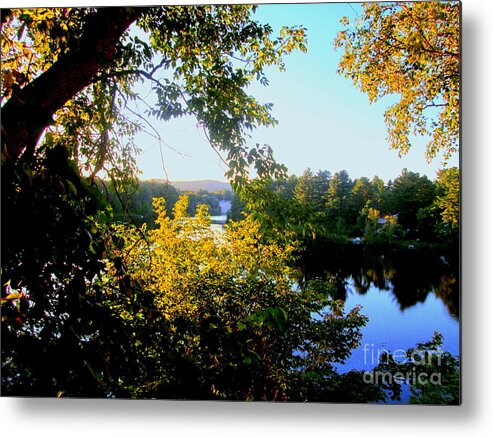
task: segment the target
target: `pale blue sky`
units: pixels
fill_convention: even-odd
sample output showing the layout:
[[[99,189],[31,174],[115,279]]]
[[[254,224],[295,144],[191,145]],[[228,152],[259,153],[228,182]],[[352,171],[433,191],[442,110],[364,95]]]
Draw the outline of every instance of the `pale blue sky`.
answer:
[[[252,143],[268,144],[273,148],[276,159],[287,166],[290,174],[300,175],[304,169],[338,171],[346,168],[352,178],[377,175],[386,180],[396,178],[404,167],[433,178],[441,165],[441,158],[427,164],[424,156],[425,139],[419,138],[408,155],[399,158],[396,150],[390,150],[386,141],[386,128],[382,117],[390,99],[370,105],[367,97],[354,87],[350,80],[338,75],[336,71],[341,52],[333,49],[333,41],[337,32],[341,29],[340,20],[344,15],[353,18],[360,9],[359,4],[337,3],[323,4],[260,5],[255,17],[258,21],[270,23],[276,34],[282,25],[302,25],[307,28],[308,53],[297,52],[285,57],[286,71],[281,73],[273,68],[268,70],[269,86],[256,85],[251,88],[251,92],[260,102],[273,102],[273,115],[280,121],[276,127],[259,129],[253,133]],[[153,122],[168,145],[174,149],[163,147],[163,153],[167,174],[170,180],[212,179],[225,180],[224,173],[226,169],[212,150],[192,117],[166,123]],[[141,179],[166,178],[157,142],[151,138],[140,135],[139,143],[144,151],[137,161],[142,171]],[[458,165],[458,155],[446,165]]]

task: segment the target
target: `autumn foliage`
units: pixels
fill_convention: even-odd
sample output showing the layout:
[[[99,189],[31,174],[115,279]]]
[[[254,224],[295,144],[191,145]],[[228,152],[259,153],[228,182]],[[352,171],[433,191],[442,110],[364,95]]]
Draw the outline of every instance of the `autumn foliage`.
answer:
[[[256,400],[307,400],[314,397],[330,399],[338,379],[332,364],[343,362],[360,340],[359,328],[367,322],[357,307],[345,315],[341,302],[331,300],[328,285],[312,284],[301,290],[296,285],[296,275],[290,263],[295,247],[278,243],[262,234],[259,223],[250,217],[228,226],[224,232],[212,231],[206,205],[199,205],[195,218],[186,214],[188,199],[183,195],[175,205],[172,219],[166,212],[163,198],[154,199],[158,227],[148,233],[147,243],[134,229],[116,228],[123,241],[118,255],[130,268],[127,273],[131,283],[140,284],[141,292],[152,297],[155,308],[153,316],[165,322],[169,342],[177,348],[182,359],[194,364],[194,374],[198,378],[197,387],[202,387],[210,398]],[[130,323],[146,314],[145,307],[132,315],[125,305],[114,306],[115,313]],[[153,386],[165,391],[178,375],[168,374],[165,369]],[[116,265],[109,263],[109,277],[118,277]]]
[[[417,2],[379,2],[363,3],[363,16],[352,23],[346,18],[341,21],[346,28],[339,33],[335,41],[335,47],[344,49],[339,66],[339,73],[352,80],[355,86],[368,95],[370,102],[374,102],[386,96],[398,97],[385,112],[385,120],[388,130],[388,141],[391,148],[398,150],[399,154],[406,154],[412,146],[414,136],[429,136],[425,157],[429,160],[442,153],[445,160],[459,150],[459,98],[460,76],[459,38],[460,2],[450,1]]]

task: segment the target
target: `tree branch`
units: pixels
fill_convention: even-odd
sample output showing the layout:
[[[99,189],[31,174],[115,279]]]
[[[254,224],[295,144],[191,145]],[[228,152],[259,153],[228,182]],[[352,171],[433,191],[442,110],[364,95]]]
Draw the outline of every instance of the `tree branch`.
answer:
[[[23,88],[15,92],[2,108],[2,154],[4,159],[17,160],[24,151],[33,152],[43,131],[52,121],[53,115],[68,101],[90,84],[99,71],[113,61],[117,45],[124,32],[146,9],[142,8],[121,7],[119,8],[100,8],[88,19],[81,38],[73,42],[67,53],[63,55],[46,71]]]

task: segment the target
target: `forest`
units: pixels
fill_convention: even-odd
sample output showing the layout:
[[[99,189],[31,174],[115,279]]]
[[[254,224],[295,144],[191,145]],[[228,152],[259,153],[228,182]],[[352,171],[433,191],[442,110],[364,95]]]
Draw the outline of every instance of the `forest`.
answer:
[[[459,354],[443,350],[444,336],[438,332],[408,348],[403,362],[390,354],[383,355],[372,371],[392,376],[384,381],[368,380],[364,369],[340,369],[362,344],[363,330],[371,321],[360,304],[347,309],[335,275],[307,275],[304,262],[336,244],[398,254],[416,252],[436,255],[444,269],[457,265],[447,257],[458,254],[460,235],[460,169],[444,165],[433,180],[405,168],[396,179],[385,181],[377,176],[352,179],[347,171],[307,170],[300,176],[289,175],[287,167],[275,159],[272,147],[248,142],[255,128],[277,125],[270,103],[260,103],[247,90],[253,82],[267,87],[269,70],[285,71],[284,57],[307,50],[307,28],[283,26],[277,36],[270,25],[256,21],[253,5],[2,9],[2,130],[1,395],[11,396],[379,403],[397,401],[407,389],[408,403],[459,404]],[[378,3],[363,4],[361,21],[343,18],[334,46],[342,50],[339,71],[373,102],[389,94],[401,96],[385,113],[389,147],[404,155],[413,146],[413,135],[426,136],[425,160],[441,155],[445,163],[459,151],[459,4],[454,2]],[[160,181],[139,181],[137,133],[147,129],[159,139],[151,120],[166,121],[190,115],[227,168],[225,173],[233,192],[183,192]],[[456,300],[458,271],[441,275],[432,292],[449,305]],[[210,226],[222,200],[232,200],[227,223],[219,233]],[[136,86],[145,81],[151,85],[156,104],[146,105]],[[404,389],[401,375],[411,374],[418,365],[427,384],[408,377]],[[387,282],[400,276],[391,269],[384,268]],[[375,271],[366,268],[366,277],[377,283]],[[136,113],[130,103],[137,101],[146,109]],[[439,370],[440,384],[430,383]]]
[[[231,190],[224,190],[216,191],[211,193],[205,190],[201,189],[197,191],[181,190],[176,188],[169,182],[148,180],[144,181],[137,181],[131,185],[125,187],[125,190],[120,191],[110,184],[100,181],[100,189],[104,194],[112,209],[113,215],[113,220],[117,222],[132,223],[139,226],[146,222],[147,228],[155,228],[157,216],[152,205],[152,199],[159,197],[165,198],[170,212],[172,211],[174,205],[178,200],[181,194],[185,194],[188,198],[188,206],[187,211],[190,216],[194,216],[198,205],[201,204],[207,205],[209,214],[213,216],[218,216],[222,214],[220,203],[222,201],[231,201],[233,196]]]
[[[441,247],[454,248],[458,241],[460,212],[459,208],[460,186],[459,168],[452,167],[438,171],[436,180],[432,181],[427,177],[404,169],[396,179],[385,182],[377,176],[371,179],[364,177],[352,179],[344,169],[331,175],[329,171],[320,170],[315,173],[308,169],[300,176],[292,175],[282,180],[270,183],[265,189],[270,191],[272,196],[278,196],[284,201],[292,204],[291,208],[304,212],[297,225],[297,238],[306,242],[314,240],[353,241],[359,243],[388,245],[394,243],[433,248]],[[139,225],[146,223],[148,228],[155,228],[157,215],[152,207],[152,198],[164,197],[171,216],[174,205],[182,194],[188,195],[188,216],[195,216],[197,205],[206,204],[210,215],[221,215],[219,202],[224,200],[233,202],[227,215],[228,221],[241,221],[249,212],[247,201],[242,199],[240,194],[225,190],[210,193],[204,189],[193,192],[176,189],[172,184],[160,181],[139,181],[132,191],[120,193],[109,186],[107,198],[112,208],[115,221],[134,222]],[[283,215],[284,219],[294,226],[297,218]],[[270,220],[275,219],[271,213]]]

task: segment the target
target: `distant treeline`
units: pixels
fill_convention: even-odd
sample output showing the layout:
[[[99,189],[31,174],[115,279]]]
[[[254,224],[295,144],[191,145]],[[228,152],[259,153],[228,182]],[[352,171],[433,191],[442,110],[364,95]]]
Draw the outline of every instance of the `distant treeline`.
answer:
[[[399,177],[386,182],[377,176],[370,179],[366,177],[351,179],[347,171],[343,170],[332,174],[328,171],[321,170],[315,173],[308,169],[300,176],[293,175],[283,180],[272,182],[269,188],[280,200],[291,203],[300,213],[302,223],[299,227],[314,229],[313,239],[323,237],[335,240],[359,239],[363,242],[388,244],[395,241],[456,242],[458,237],[460,212],[459,206],[460,190],[460,170],[454,167],[439,171],[434,182],[424,175],[403,169]],[[107,188],[109,199],[113,208],[115,221],[145,223],[150,228],[154,227],[155,215],[152,208],[152,198],[163,197],[170,212],[181,194],[187,194],[189,198],[188,213],[193,216],[198,204],[207,204],[211,215],[221,215],[220,200],[231,200],[231,208],[228,214],[228,220],[240,221],[247,210],[246,202],[235,193],[228,190],[222,190],[211,193],[204,190],[183,192],[163,181],[141,181],[133,189],[117,190]],[[292,217],[283,217],[287,224],[294,221]]]
[[[269,188],[274,192],[278,203],[291,204],[281,219],[288,225],[295,224],[302,239],[314,239],[327,238],[340,241],[357,238],[357,242],[388,244],[399,241],[403,242],[412,241],[419,245],[422,242],[454,244],[458,241],[460,212],[460,173],[457,167],[439,170],[436,178],[433,182],[427,176],[404,169],[398,177],[387,182],[376,176],[371,179],[364,177],[351,179],[347,171],[343,170],[332,174],[328,171],[319,171],[315,173],[308,169],[300,176],[291,176],[284,180],[273,182]],[[306,229],[313,230],[307,236]]]
[[[140,181],[132,187],[127,186],[116,189],[110,184],[105,184],[105,190],[113,210],[113,219],[118,222],[141,224],[146,223],[148,228],[154,228],[156,216],[152,206],[152,199],[156,197],[164,197],[166,201],[166,208],[172,216],[172,210],[180,195],[185,194],[189,197],[188,212],[192,217],[195,213],[197,205],[202,204],[208,205],[210,215],[221,215],[220,201],[225,200],[231,200],[233,194],[228,190],[222,190],[211,193],[204,190],[194,191],[181,191],[169,183],[151,180],[149,181]]]

